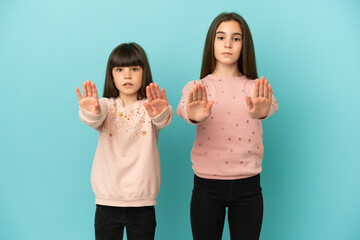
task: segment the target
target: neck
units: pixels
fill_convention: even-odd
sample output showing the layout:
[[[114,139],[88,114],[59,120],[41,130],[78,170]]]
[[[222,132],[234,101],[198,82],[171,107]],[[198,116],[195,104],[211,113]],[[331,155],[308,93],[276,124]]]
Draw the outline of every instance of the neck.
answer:
[[[224,64],[217,62],[214,70],[212,73],[212,75],[222,77],[238,77],[242,76],[242,75],[238,69],[237,61],[236,63],[231,65],[227,64]]]
[[[133,95],[121,95],[121,93],[119,97],[123,103],[124,108],[125,107],[135,102],[136,100],[137,102],[137,94]]]

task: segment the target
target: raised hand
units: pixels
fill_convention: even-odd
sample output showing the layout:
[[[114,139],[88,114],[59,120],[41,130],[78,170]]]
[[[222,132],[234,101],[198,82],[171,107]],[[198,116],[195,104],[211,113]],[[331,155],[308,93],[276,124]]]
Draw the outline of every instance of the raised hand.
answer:
[[[148,101],[149,102],[144,102],[143,104],[147,111],[150,117],[155,117],[165,110],[166,108],[169,104],[164,88],[161,88],[161,93],[158,84],[156,84],[150,83],[150,85],[146,87],[146,93]]]
[[[269,113],[270,107],[271,107],[273,91],[267,80],[266,81],[264,77],[260,77],[262,78],[256,80],[253,91],[253,95],[251,98],[245,95],[245,99],[247,104],[247,109],[248,113],[251,118],[256,119],[265,118]]]
[[[200,122],[204,121],[209,117],[211,113],[211,109],[214,103],[214,101],[208,101],[207,96],[206,88],[198,83],[197,83],[195,87],[193,89],[189,94],[186,106],[187,115],[189,119],[190,120],[194,122]]]
[[[92,113],[97,114],[101,113],[98,96],[95,84],[87,80],[87,81],[83,83],[83,98],[78,87],[75,88],[76,94],[78,98],[80,108],[81,108]]]

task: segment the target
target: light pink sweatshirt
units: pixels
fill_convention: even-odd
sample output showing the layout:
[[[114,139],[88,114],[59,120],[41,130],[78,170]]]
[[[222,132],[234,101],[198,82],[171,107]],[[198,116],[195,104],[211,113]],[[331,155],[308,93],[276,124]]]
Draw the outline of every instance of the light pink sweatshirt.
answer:
[[[160,129],[170,124],[173,114],[170,104],[164,111],[154,118],[150,118],[145,108],[142,104],[145,100],[139,100],[128,106],[124,107],[120,98],[102,98],[100,100],[101,114],[94,114],[80,108],[79,112],[80,118],[84,123],[92,127],[98,131],[98,143],[93,163],[91,177],[91,182],[92,188],[95,194],[96,204],[102,205],[126,207],[135,206],[149,206],[157,204],[157,197],[159,190],[161,179],[160,163],[158,147],[158,136]]]
[[[191,153],[192,166],[196,175],[203,178],[212,179],[223,179],[225,180],[247,178],[255,175],[262,171],[263,144],[263,136],[261,120],[250,118],[247,112],[247,105],[245,100],[245,96],[251,97],[255,81],[247,79],[246,77],[235,77],[227,78],[214,76],[210,74],[203,79],[189,82],[184,88],[182,93],[182,97],[177,109],[177,114],[190,124],[195,124],[188,119],[186,112],[186,104],[189,92],[194,88],[197,81],[206,87],[208,99],[215,102],[212,108],[211,115],[207,120],[197,125],[197,131],[196,138]],[[278,108],[277,100],[273,97],[269,115],[273,114]]]

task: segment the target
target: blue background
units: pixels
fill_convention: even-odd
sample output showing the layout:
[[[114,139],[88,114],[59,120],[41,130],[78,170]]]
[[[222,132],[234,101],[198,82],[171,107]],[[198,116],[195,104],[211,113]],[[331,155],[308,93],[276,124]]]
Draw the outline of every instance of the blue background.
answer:
[[[264,75],[269,79],[279,103],[279,112],[263,122],[265,148],[262,178],[265,209],[261,239],[360,239],[360,178],[359,129],[360,49],[359,45],[360,1],[297,1],[293,0],[253,1],[229,0],[173,1],[88,1],[82,0],[40,1],[5,0],[0,2],[0,104],[1,108],[0,181],[0,239],[8,240],[17,239],[94,239],[93,221],[95,208],[94,197],[90,184],[90,172],[98,134],[78,119],[78,104],[74,89],[87,79],[94,81],[102,93],[107,59],[112,49],[122,42],[136,41],[145,49],[149,58],[154,80],[167,90],[170,104],[176,109],[183,87],[188,81],[198,79],[205,36],[212,19],[223,11],[237,11],[247,20],[253,35],[259,75]],[[161,132],[159,141],[163,180],[156,210],[158,225],[155,239],[191,239],[189,212],[193,175],[190,158],[190,153],[196,129],[175,115],[172,124]],[[222,239],[230,239],[227,224]]]

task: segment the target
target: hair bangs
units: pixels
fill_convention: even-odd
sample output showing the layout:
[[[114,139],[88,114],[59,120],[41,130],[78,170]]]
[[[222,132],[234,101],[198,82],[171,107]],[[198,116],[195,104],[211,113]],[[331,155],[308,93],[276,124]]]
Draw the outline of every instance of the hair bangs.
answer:
[[[118,48],[116,52],[115,51],[114,56],[111,63],[111,68],[118,67],[122,67],[139,66],[143,68],[144,67],[144,63],[143,62],[142,57],[138,50],[132,46],[128,44],[127,44]]]

